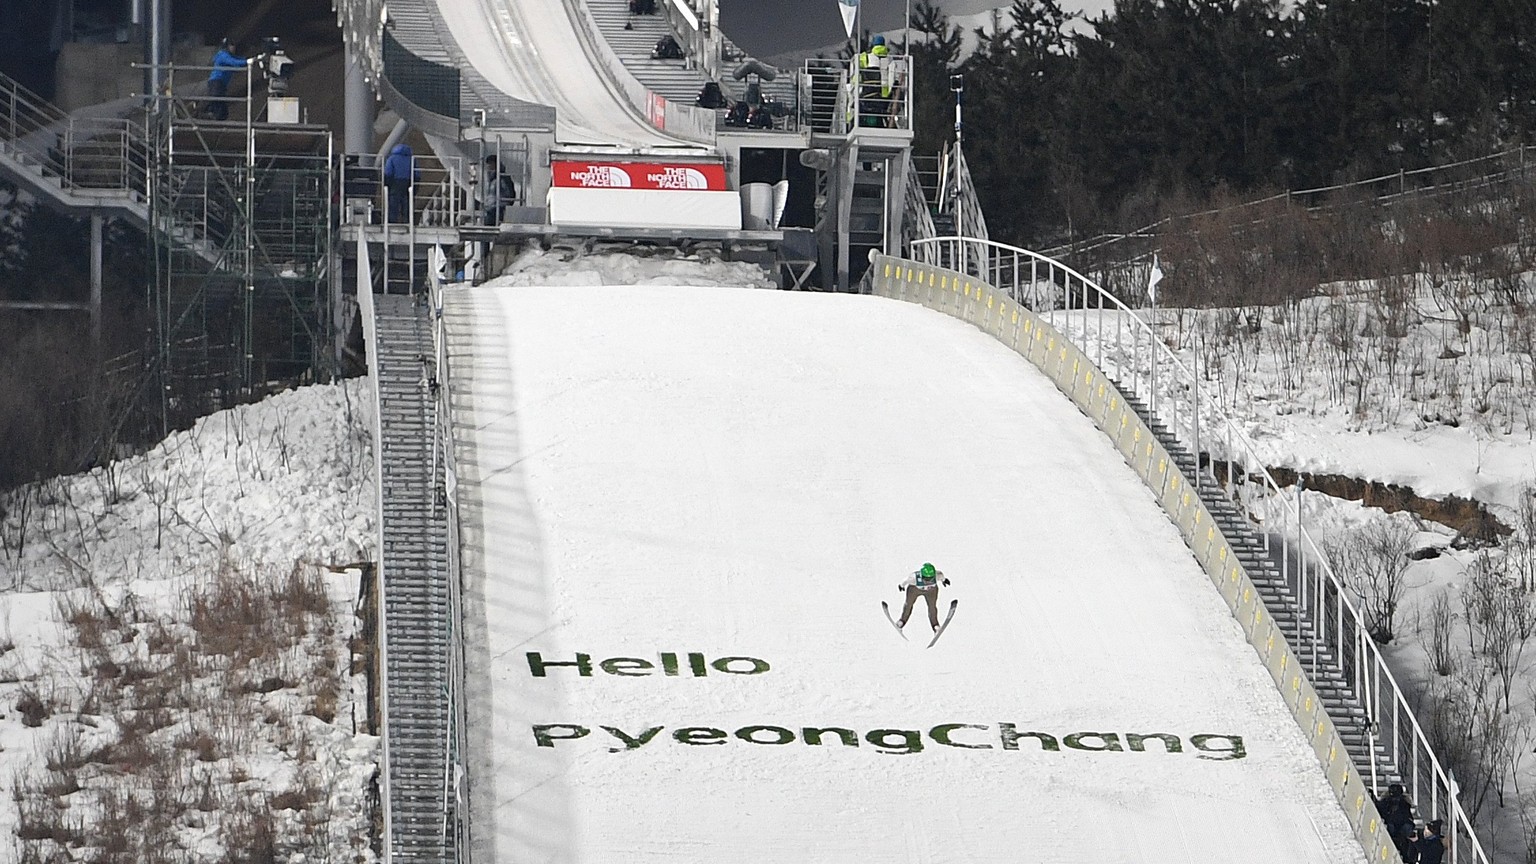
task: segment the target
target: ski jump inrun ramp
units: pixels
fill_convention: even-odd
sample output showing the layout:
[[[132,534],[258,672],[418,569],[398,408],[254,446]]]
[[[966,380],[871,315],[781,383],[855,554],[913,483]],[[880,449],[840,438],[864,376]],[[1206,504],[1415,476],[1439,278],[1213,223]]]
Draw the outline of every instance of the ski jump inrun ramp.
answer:
[[[973,327],[921,307],[875,297],[706,288],[483,288],[450,290],[446,303],[464,549],[473,856],[481,862],[1049,862],[1053,864],[1362,862],[1364,857],[1311,752],[1252,648],[1164,513],[1106,438],[1030,364]],[[905,642],[880,613],[879,600],[898,601],[897,583],[924,560],[947,572],[960,609],[942,641],[927,651],[925,615],[915,614]]]
[[[438,0],[438,9],[451,34],[470,63],[492,84],[512,97],[556,108],[556,139],[564,145],[590,145],[642,149],[698,147],[652,128],[603,70],[603,64],[591,55],[573,18],[569,0]]]

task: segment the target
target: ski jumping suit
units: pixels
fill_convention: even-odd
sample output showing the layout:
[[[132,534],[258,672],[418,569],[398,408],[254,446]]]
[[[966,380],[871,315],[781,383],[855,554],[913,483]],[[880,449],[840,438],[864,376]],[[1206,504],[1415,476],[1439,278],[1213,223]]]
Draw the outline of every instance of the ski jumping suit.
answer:
[[[926,600],[929,620],[932,628],[936,631],[939,626],[937,598],[940,584],[948,584],[948,580],[942,571],[936,571],[933,577],[924,577],[921,571],[915,571],[898,587],[905,590],[906,597],[905,604],[898,623],[898,628],[904,627],[919,596]]]

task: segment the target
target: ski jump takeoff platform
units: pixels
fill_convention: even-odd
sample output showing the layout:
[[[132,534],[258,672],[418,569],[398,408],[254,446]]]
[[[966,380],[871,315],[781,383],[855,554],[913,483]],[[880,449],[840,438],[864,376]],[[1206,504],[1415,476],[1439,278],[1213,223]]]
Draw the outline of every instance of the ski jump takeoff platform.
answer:
[[[618,288],[449,288],[443,295],[464,583],[470,844],[474,860],[588,862],[1040,862],[1094,864],[1366,862],[1356,830],[1269,672],[1176,526],[1109,438],[1031,361],[970,324],[898,299],[844,294],[634,286]],[[898,585],[925,560],[952,579],[938,601],[960,600],[956,616],[933,649],[922,603],[900,637],[879,610],[882,599],[899,609]]]

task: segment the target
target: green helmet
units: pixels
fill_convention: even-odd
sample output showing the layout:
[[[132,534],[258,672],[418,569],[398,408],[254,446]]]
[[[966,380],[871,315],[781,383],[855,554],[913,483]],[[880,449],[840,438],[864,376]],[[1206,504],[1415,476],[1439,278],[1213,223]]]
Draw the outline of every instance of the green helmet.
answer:
[[[937,573],[935,566],[931,563],[924,562],[920,569],[921,576],[932,579]]]

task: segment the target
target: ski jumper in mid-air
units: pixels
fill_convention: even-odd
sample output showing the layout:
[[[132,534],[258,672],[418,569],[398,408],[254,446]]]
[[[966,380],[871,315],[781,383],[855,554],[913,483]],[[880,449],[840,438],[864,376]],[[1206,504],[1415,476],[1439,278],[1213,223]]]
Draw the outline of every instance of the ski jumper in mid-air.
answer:
[[[940,585],[949,586],[950,580],[931,563],[924,563],[919,570],[915,571],[898,587],[898,591],[904,591],[906,596],[904,607],[897,625],[898,629],[903,628],[907,622],[919,597],[923,597],[926,601],[931,628],[937,632],[940,626],[938,615],[938,594]]]

